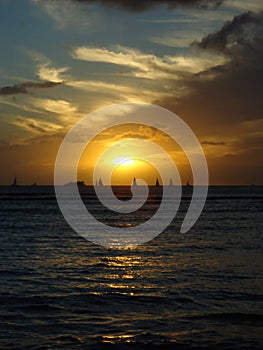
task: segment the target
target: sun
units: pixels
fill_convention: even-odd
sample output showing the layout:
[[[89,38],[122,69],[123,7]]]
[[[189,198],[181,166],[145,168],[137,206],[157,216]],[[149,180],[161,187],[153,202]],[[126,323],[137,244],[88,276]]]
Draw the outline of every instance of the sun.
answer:
[[[130,166],[135,164],[135,162],[132,158],[126,157],[117,157],[119,158],[115,158],[111,161],[115,164],[119,166]]]

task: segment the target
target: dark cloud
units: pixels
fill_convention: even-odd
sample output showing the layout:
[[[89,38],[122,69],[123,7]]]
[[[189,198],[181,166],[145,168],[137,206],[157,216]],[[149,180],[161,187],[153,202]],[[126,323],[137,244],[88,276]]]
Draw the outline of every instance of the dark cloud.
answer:
[[[140,12],[148,10],[156,6],[160,5],[164,5],[168,7],[168,8],[172,8],[178,6],[188,6],[188,7],[192,6],[206,8],[204,7],[212,6],[216,7],[222,4],[224,0],[73,0],[76,2],[90,4],[94,3],[98,3],[104,6],[116,8],[133,12]]]
[[[226,63],[220,66],[216,66],[207,70],[191,76],[184,79],[183,83],[188,94],[184,94],[180,99],[169,98],[158,103],[173,110],[177,113],[185,117],[188,122],[203,134],[203,122],[205,121],[206,130],[212,130],[220,132],[232,127],[237,123],[243,122],[247,120],[257,120],[262,118],[263,102],[262,86],[263,74],[263,11],[255,13],[251,12],[247,12],[233,18],[233,20],[227,22],[217,31],[206,36],[199,42],[195,42],[193,46],[204,52],[211,50],[224,54],[227,58]]]
[[[206,36],[199,42],[195,42],[193,46],[205,54],[209,50],[225,55],[227,59],[224,64],[185,78],[182,82],[185,88],[185,93],[180,97],[168,98],[155,102],[173,111],[185,120],[194,131],[198,137],[204,140],[203,144],[211,144],[209,140],[226,140],[227,151],[222,153],[223,146],[215,145],[213,156],[208,153],[211,183],[220,183],[224,177],[224,183],[237,183],[242,178],[236,174],[242,174],[243,183],[262,183],[262,127],[263,95],[262,91],[263,71],[263,27],[262,12],[247,12],[233,18],[233,20],[225,23],[219,30]]]
[[[199,137],[206,139],[208,135],[215,134],[218,138],[223,135],[235,134],[239,124],[248,121],[259,120],[262,116],[263,105],[262,86],[263,69],[259,67],[246,67],[245,69],[231,70],[217,75],[212,79],[203,79],[193,76],[192,79],[188,79],[184,82],[187,93],[180,97],[173,97],[164,99],[160,101],[154,101],[158,104],[173,111],[185,120],[197,133]]]
[[[199,42],[192,43],[193,46],[203,50],[211,50],[223,53],[235,59],[235,61],[247,60],[251,61],[260,60],[262,61],[263,49],[263,11],[255,13],[251,12],[247,12],[237,16],[231,21],[226,22],[220,30],[206,36]]]
[[[28,89],[34,88],[32,89],[51,88],[56,87],[60,85],[64,84],[64,82],[56,82],[46,81],[44,82],[26,82],[9,86],[1,87],[0,90],[0,95],[10,95],[23,94],[27,94],[29,93]]]

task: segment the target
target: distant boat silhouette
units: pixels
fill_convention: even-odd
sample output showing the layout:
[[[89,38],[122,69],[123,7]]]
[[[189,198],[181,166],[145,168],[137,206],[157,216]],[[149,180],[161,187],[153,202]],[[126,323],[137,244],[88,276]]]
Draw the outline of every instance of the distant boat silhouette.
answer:
[[[13,183],[12,182],[11,186],[17,186],[17,177],[15,177]]]
[[[132,186],[137,186],[137,182],[135,176],[132,183]]]
[[[171,178],[170,179],[169,186],[173,186],[173,182]]]
[[[35,182],[30,186],[34,187],[37,186],[36,182]]]
[[[100,186],[104,186],[104,185],[101,178],[99,178],[98,186],[99,185]]]
[[[159,181],[157,177],[156,182],[155,186],[157,187],[160,187]]]
[[[186,186],[189,187],[190,187],[190,184],[188,180]]]

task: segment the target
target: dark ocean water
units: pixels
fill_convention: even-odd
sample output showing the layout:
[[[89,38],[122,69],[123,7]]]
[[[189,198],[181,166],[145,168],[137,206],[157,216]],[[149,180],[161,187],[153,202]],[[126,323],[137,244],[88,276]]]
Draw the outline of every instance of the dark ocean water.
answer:
[[[179,213],[174,221],[160,236],[147,244],[128,250],[113,250],[97,246],[83,239],[68,226],[59,210],[51,187],[22,188],[0,187],[1,293],[0,349],[7,349],[147,349],[263,349],[263,265],[262,261],[263,231],[263,187],[252,186],[248,187],[211,187],[203,213],[194,227],[186,235],[178,232],[189,203],[190,195],[185,188]],[[105,216],[96,200],[86,198],[87,205],[100,215]],[[151,200],[145,209],[148,215],[159,202]]]

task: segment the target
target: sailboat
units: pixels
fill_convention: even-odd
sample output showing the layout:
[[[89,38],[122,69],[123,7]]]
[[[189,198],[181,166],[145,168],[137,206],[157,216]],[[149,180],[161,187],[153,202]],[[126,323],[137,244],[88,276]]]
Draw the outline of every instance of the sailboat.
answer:
[[[132,186],[137,186],[137,182],[135,176],[132,183]]]
[[[170,187],[173,186],[173,182],[171,177],[170,180],[169,185]]]
[[[12,182],[11,186],[17,186],[17,177],[15,177],[13,183]]]
[[[159,181],[157,177],[156,182],[155,186],[157,187],[160,187]]]
[[[99,185],[100,186],[104,186],[104,185],[101,178],[99,178],[98,186]]]

